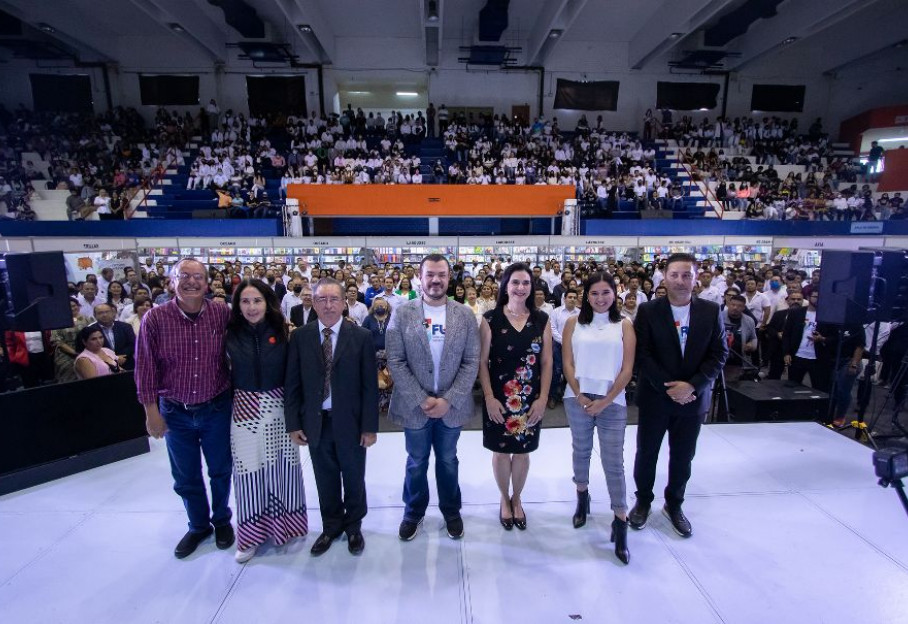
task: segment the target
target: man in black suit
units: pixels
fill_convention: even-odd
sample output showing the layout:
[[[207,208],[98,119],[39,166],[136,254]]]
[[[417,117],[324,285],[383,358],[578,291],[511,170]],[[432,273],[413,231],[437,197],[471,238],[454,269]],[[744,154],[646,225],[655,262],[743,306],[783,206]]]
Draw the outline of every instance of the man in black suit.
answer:
[[[808,306],[792,310],[787,317],[783,332],[783,345],[784,361],[788,367],[788,380],[800,385],[809,373],[811,387],[830,394],[833,410],[833,421],[836,426],[844,426],[845,414],[851,402],[852,388],[859,373],[866,339],[862,324],[843,325],[817,321],[819,290],[814,288],[808,296]]]
[[[280,276],[275,273],[276,272],[270,269],[266,271],[266,281],[269,286],[276,293],[278,300],[280,302],[287,293],[286,286]]]
[[[115,320],[116,307],[105,303],[94,306],[94,315],[97,321],[93,325],[100,328],[104,337],[104,347],[112,350],[117,356],[119,365],[125,370],[131,370],[135,368],[134,358],[136,339],[135,332],[130,324]]]
[[[767,326],[766,340],[769,353],[769,370],[766,378],[772,380],[780,380],[785,367],[782,337],[788,315],[791,310],[802,307],[804,298],[801,290],[791,290],[786,297],[787,308],[778,310],[774,312]]]
[[[378,423],[378,390],[375,353],[371,332],[343,319],[344,294],[342,285],[334,279],[324,278],[317,283],[314,298],[319,320],[303,326],[291,334],[285,388],[285,415],[287,431],[296,444],[309,446],[320,504],[323,531],[311,549],[312,555],[322,555],[341,534],[346,533],[350,554],[361,554],[365,545],[360,525],[367,512],[365,481],[366,449],[376,442]]]
[[[713,384],[722,369],[728,354],[725,331],[717,304],[692,297],[696,276],[697,262],[690,254],[674,254],[667,259],[663,283],[667,290],[667,296],[639,305],[635,326],[640,383],[644,385],[636,392],[639,416],[634,474],[637,502],[628,516],[631,527],[638,530],[646,525],[654,495],[653,490],[659,451],[665,433],[669,436],[669,472],[663,511],[679,535],[690,538],[693,528],[682,511],[686,485],[689,479],[699,430],[710,408]]]
[[[290,322],[293,327],[298,328],[318,320],[318,314],[313,305],[312,291],[308,286],[304,286],[300,294],[303,303],[292,307],[290,310]]]

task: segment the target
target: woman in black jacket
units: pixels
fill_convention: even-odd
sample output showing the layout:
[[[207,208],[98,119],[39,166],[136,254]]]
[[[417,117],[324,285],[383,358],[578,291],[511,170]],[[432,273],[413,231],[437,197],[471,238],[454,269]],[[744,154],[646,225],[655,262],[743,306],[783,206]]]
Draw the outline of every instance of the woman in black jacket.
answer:
[[[259,279],[246,279],[235,287],[230,321],[227,330],[226,347],[231,369],[234,392],[231,444],[237,516],[237,562],[244,563],[254,556],[258,547],[271,538],[277,546],[308,533],[308,524],[304,485],[298,450],[292,443],[285,429],[283,388],[287,353],[287,333],[277,297],[271,288]]]

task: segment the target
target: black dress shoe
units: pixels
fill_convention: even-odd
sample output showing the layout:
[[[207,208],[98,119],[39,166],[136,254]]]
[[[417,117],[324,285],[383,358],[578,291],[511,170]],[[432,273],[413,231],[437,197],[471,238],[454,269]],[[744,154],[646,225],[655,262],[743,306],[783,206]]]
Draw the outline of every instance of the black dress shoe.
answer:
[[[337,536],[333,536],[327,533],[323,533],[317,538],[310,551],[311,555],[315,556],[319,556],[328,551]]]
[[[586,524],[587,516],[590,512],[590,496],[588,490],[581,491],[577,490],[577,506],[572,519],[574,529],[583,527]]]
[[[200,543],[212,535],[213,529],[209,526],[205,531],[199,532],[187,532],[177,545],[174,552],[175,558],[182,559],[193,553],[197,548]]]
[[[641,530],[646,526],[648,517],[650,513],[650,505],[638,501],[631,510],[628,516],[628,522],[631,528],[637,530]]]
[[[670,521],[675,532],[681,537],[688,538],[692,536],[692,526],[690,522],[686,517],[680,507],[670,508],[667,504],[663,508],[663,513]]]
[[[226,525],[215,527],[214,531],[217,548],[222,550],[230,548],[235,543],[235,534],[232,525],[228,523]]]
[[[361,555],[365,546],[364,538],[360,530],[348,534],[348,550],[353,555]]]

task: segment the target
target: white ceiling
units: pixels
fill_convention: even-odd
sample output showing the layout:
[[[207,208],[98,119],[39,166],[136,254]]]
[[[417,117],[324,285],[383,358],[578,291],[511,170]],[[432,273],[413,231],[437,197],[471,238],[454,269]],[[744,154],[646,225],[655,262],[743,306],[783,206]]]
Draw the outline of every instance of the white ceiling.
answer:
[[[57,30],[50,36],[74,48],[83,61],[104,60],[129,68],[198,67],[218,62],[244,67],[228,44],[242,40],[240,34],[227,24],[222,10],[205,0],[0,0],[0,8],[33,25],[47,23]],[[700,48],[701,29],[745,0],[511,0],[502,44],[522,47],[521,64],[543,65],[560,42],[589,43],[584,49],[626,50],[628,70],[667,71],[669,60],[678,59],[684,52]],[[771,72],[773,68],[803,67],[805,72],[845,71],[851,65],[869,57],[886,57],[898,41],[908,38],[908,0],[788,0],[779,5],[779,15],[755,22],[747,32],[726,47],[742,57],[726,61],[726,70]],[[331,61],[339,57],[338,48],[354,49],[367,56],[370,49],[383,51],[379,58],[390,67],[426,64],[425,0],[246,0],[267,24],[266,41],[290,44],[301,62]],[[487,0],[440,0],[441,59],[456,59],[460,47],[476,42],[479,12]],[[295,27],[300,24],[311,24],[323,51]],[[175,33],[167,25],[177,21],[187,32]],[[557,41],[547,38],[553,28],[564,32]],[[786,37],[799,37],[792,45],[780,45]],[[685,33],[675,41],[668,38],[672,31]]]

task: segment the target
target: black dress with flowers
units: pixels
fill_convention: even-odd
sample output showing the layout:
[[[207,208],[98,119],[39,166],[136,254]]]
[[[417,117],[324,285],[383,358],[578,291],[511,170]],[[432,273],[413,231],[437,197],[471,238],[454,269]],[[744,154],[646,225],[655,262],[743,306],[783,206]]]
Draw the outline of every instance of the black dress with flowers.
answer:
[[[485,448],[497,452],[513,454],[529,453],[535,450],[539,445],[540,425],[527,427],[527,416],[533,402],[539,398],[541,386],[541,357],[544,330],[549,317],[545,312],[533,311],[522,330],[518,332],[506,317],[503,308],[498,307],[485,313],[484,317],[489,324],[492,333],[488,366],[494,396],[505,407],[505,424],[492,422],[483,404],[483,444]]]

